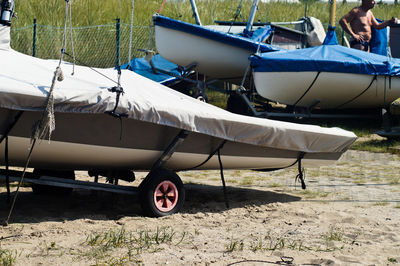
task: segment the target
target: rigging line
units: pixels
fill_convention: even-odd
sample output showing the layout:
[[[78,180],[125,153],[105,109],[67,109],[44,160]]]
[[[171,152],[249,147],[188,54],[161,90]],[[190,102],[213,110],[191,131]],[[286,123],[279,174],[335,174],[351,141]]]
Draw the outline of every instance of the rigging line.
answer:
[[[25,111],[19,111],[17,115],[14,118],[14,120],[10,125],[5,132],[0,138],[0,145],[4,139],[9,135],[9,133],[12,129],[16,123],[17,123],[21,116],[24,112]]]
[[[98,71],[92,67],[82,61],[81,61],[78,59],[76,59],[77,62],[82,65],[87,67],[98,74],[104,77],[118,85],[119,85],[119,83],[111,78],[110,78],[104,74]],[[72,58],[72,56],[66,52],[64,51],[63,53],[68,56]]]
[[[122,0],[120,0],[119,3],[119,10],[120,12],[119,17],[121,20],[122,16]]]
[[[198,165],[191,168],[182,169],[178,170],[176,170],[176,172],[183,171],[193,170],[202,166],[210,160],[219,150],[223,148],[223,147],[227,141],[228,140],[224,140],[215,150],[211,153],[210,154],[205,161],[204,161]]]
[[[223,167],[221,157],[220,150],[222,149],[218,149],[218,158],[220,169],[220,174],[223,186],[223,190],[225,202],[227,208],[229,209],[229,202],[227,193],[226,189],[226,185],[224,176],[223,171]]]
[[[61,53],[59,62],[58,66],[60,66],[63,58],[63,56],[65,52],[65,48],[67,39],[66,35],[67,29],[67,24],[69,9],[69,1],[71,0],[65,0],[66,4],[65,11],[64,28],[63,37],[62,35]]]
[[[367,91],[372,85],[375,80],[377,80],[377,75],[373,75],[375,76],[373,77],[370,83],[365,90],[364,90],[359,94],[346,102],[340,105],[335,108],[336,109],[340,108],[349,103],[353,101],[359,97]]]
[[[72,74],[70,75],[74,75],[75,69],[75,62],[76,64],[75,55],[74,42],[72,30],[72,7],[70,7],[69,10],[69,14],[70,30],[71,46],[73,58],[73,67]]]
[[[56,82],[59,78],[62,73],[60,67],[57,67],[52,80],[52,84],[49,91],[45,107],[45,109],[42,114],[41,118],[35,126],[34,124],[34,131],[31,144],[24,169],[22,173],[21,178],[18,184],[7,219],[5,220],[4,225],[7,226],[13,211],[18,194],[20,188],[23,182],[25,174],[31,159],[32,153],[34,149],[37,140],[43,138],[47,130],[49,135],[49,139],[50,141],[51,134],[54,129],[55,124],[54,119],[54,111],[53,92]]]
[[[30,162],[31,157],[34,147],[36,143],[36,139],[34,139],[29,150],[29,152],[25,166],[21,176],[21,178],[18,184],[15,195],[14,195],[12,203],[7,218],[4,223],[4,226],[8,226],[10,217],[11,217],[15,204],[18,194],[20,188],[23,182],[25,176],[26,170],[27,169]]]
[[[165,3],[166,3],[167,0],[164,0],[161,6],[157,12],[159,14],[160,14],[163,8]]]
[[[310,90],[316,81],[319,76],[321,72],[318,72],[316,76],[312,82],[309,87],[303,94],[293,105],[295,107],[303,98]]]
[[[134,0],[132,0],[131,17],[130,33],[129,50],[128,67],[130,69],[132,69],[131,63],[132,57],[131,53],[132,49],[133,35],[133,24],[134,8]]]
[[[9,173],[9,159],[8,144],[9,144],[8,140],[9,140],[8,136],[6,137],[5,148],[5,157],[6,175],[6,179],[7,197],[7,202],[11,201],[10,200],[10,190]]]
[[[232,21],[230,26],[228,30],[228,33],[230,33],[232,27],[239,15],[241,16],[241,12],[242,4],[243,0],[240,0],[240,2],[237,9],[235,14],[234,17],[233,21]]]

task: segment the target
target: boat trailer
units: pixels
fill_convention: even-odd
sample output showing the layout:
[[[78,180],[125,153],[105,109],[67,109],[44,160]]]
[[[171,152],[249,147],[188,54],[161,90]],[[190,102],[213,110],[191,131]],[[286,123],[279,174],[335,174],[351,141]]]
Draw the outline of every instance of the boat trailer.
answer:
[[[110,183],[98,183],[98,176],[108,172],[103,170],[97,171],[88,171],[89,176],[94,176],[94,181],[87,181],[75,180],[75,176],[73,171],[64,172],[58,171],[36,169],[32,172],[27,172],[8,169],[8,159],[6,159],[6,169],[0,169],[0,180],[5,182],[7,186],[8,198],[10,202],[9,182],[19,182],[20,186],[22,182],[32,184],[33,192],[40,193],[49,193],[68,194],[74,189],[83,189],[97,191],[101,191],[138,196],[140,204],[145,215],[152,217],[160,217],[169,215],[178,212],[181,208],[185,199],[185,192],[183,184],[179,176],[174,172],[163,167],[165,164],[184,141],[189,134],[187,130],[181,130],[155,162],[147,175],[142,181],[138,187],[127,186],[118,184],[118,177],[115,175],[107,178]],[[220,160],[220,153],[219,153],[226,141],[224,141],[216,150],[212,152],[206,160],[196,168],[205,163],[218,152],[218,156]],[[229,205],[227,199],[225,181],[223,175],[222,163],[220,163],[223,188],[227,208]],[[6,147],[8,139],[5,135],[1,139],[6,141]],[[129,177],[130,181],[134,181],[134,177]],[[6,154],[8,153],[8,149],[6,149]],[[61,176],[56,173],[59,172]]]

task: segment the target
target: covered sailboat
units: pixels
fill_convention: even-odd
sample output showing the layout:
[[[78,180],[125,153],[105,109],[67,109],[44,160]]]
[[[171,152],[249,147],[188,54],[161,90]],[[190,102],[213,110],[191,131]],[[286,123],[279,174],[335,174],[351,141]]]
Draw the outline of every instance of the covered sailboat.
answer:
[[[153,16],[153,20],[155,27],[155,39],[157,51],[166,59],[175,63],[181,66],[196,64],[196,70],[201,73],[215,78],[232,81],[239,81],[243,78],[246,68],[249,64],[248,57],[258,51],[265,52],[277,51],[282,49],[262,42],[271,31],[270,26],[261,29],[258,35],[254,35],[254,39],[232,34],[228,34],[217,30],[176,20],[157,14]]]
[[[59,167],[65,169],[115,168],[150,169],[155,160],[171,141],[182,129],[191,132],[182,146],[165,165],[175,170],[194,167],[206,159],[210,152],[216,149],[223,141],[228,141],[221,151],[225,168],[277,168],[287,166],[296,160],[299,152],[306,152],[305,161],[317,163],[338,158],[354,140],[354,134],[340,129],[332,129],[245,117],[231,113],[177,92],[130,71],[122,70],[121,87],[125,89],[117,104],[116,95],[112,90],[115,83],[107,77],[116,77],[116,71],[112,69],[97,69],[97,72],[82,66],[75,66],[74,76],[66,73],[72,73],[73,64],[62,63],[61,68],[64,73],[64,80],[57,83],[54,92],[54,104],[56,127],[50,142],[44,141],[37,147],[31,161],[31,167]],[[5,134],[6,130],[19,112],[25,111],[9,133],[10,147],[10,165],[21,165],[26,159],[33,123],[39,119],[47,97],[54,70],[59,61],[34,58],[9,49],[0,49],[1,62],[0,87],[1,135]],[[219,167],[216,160],[210,160],[207,164],[201,165],[201,169],[211,169]],[[120,120],[105,112],[114,110],[124,115]]]
[[[48,169],[62,171],[87,170],[96,173],[112,173],[116,175],[134,170],[152,170],[140,186],[141,204],[147,214],[154,216],[164,216],[178,211],[183,204],[184,194],[182,182],[172,170],[228,168],[273,169],[286,167],[302,162],[306,165],[318,165],[332,162],[340,157],[356,139],[354,133],[337,128],[324,128],[316,126],[294,124],[236,115],[182,94],[128,70],[98,69],[75,65],[58,60],[44,60],[19,53],[10,48],[10,28],[6,25],[0,25],[0,151],[0,164],[7,166],[28,166],[36,169],[37,177],[43,177]],[[49,140],[39,140],[48,134]],[[62,186],[72,185],[64,182]]]
[[[400,59],[379,55],[337,45],[324,45],[300,50],[275,52],[272,56],[267,53],[253,56],[250,58],[252,64],[254,81],[258,94],[267,99],[289,105],[306,107],[315,106],[324,109],[349,108],[374,108],[387,107],[391,102],[400,97]]]

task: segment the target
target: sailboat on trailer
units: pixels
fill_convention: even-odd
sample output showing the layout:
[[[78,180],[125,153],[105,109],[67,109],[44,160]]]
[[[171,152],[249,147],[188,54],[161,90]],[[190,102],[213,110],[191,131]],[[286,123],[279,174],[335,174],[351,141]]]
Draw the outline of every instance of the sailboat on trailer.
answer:
[[[168,215],[179,210],[183,202],[184,192],[182,183],[174,171],[189,169],[215,169],[223,167],[229,169],[275,169],[287,167],[299,162],[309,165],[329,164],[339,158],[357,138],[353,133],[337,128],[325,128],[309,125],[302,125],[236,115],[177,92],[128,70],[122,70],[117,82],[118,71],[111,69],[94,69],[82,66],[77,66],[58,60],[44,60],[19,53],[10,48],[10,26],[4,22],[0,27],[0,151],[0,164],[7,166],[28,166],[39,170],[46,169],[65,171],[82,170],[119,173],[135,170],[152,170],[140,186],[141,203],[148,215],[156,216]],[[44,120],[50,128],[55,126],[49,141],[44,140],[31,143],[32,129],[39,122],[40,126]]]

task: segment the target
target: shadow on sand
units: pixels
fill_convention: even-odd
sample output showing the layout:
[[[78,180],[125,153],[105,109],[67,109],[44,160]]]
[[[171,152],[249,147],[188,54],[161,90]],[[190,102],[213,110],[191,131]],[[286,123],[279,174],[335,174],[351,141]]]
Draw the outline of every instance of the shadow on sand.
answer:
[[[69,196],[57,195],[35,194],[28,188],[24,188],[24,190],[19,192],[14,209],[9,223],[39,223],[45,221],[65,221],[81,219],[104,220],[117,220],[124,217],[133,217],[142,216],[141,208],[137,197],[126,195],[97,191],[79,190],[74,190]],[[207,212],[216,213],[226,210],[225,201],[223,191],[221,186],[215,186],[195,184],[185,184],[186,200],[181,212],[191,214],[201,212]],[[228,187],[227,188],[230,209],[248,206],[257,206],[270,203],[299,201],[301,198],[286,194],[248,188]],[[10,205],[7,201],[7,194],[3,191],[0,195],[0,222],[5,221],[9,213]],[[11,199],[14,197],[15,193],[11,193]]]

